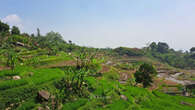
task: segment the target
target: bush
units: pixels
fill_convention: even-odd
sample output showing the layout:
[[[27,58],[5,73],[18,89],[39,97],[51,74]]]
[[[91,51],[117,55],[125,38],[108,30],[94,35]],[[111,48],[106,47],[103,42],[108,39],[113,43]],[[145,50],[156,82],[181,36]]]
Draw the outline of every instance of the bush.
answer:
[[[76,56],[77,63],[77,67],[78,69],[82,68],[86,68],[84,69],[89,70],[90,74],[93,75],[97,73],[101,68],[101,65],[100,64],[105,60],[101,59],[98,59],[96,53],[98,51],[96,51],[93,53],[88,51],[84,49],[83,48],[77,57]]]
[[[148,86],[150,86],[153,81],[152,80],[153,76],[157,74],[157,72],[154,67],[150,64],[145,63],[141,65],[139,69],[139,71],[138,69],[134,75],[136,79],[137,84],[138,83],[142,83],[144,88]]]
[[[62,99],[64,100],[61,102],[65,102],[68,99],[72,100],[71,97],[78,96],[82,97],[83,96],[88,96],[86,95],[87,93],[86,87],[87,85],[85,79],[86,76],[88,75],[89,71],[83,68],[81,69],[77,69],[73,67],[69,67],[66,71],[65,69],[65,77],[63,78],[59,81],[55,83],[56,88],[60,90],[60,94],[62,94],[61,100]]]

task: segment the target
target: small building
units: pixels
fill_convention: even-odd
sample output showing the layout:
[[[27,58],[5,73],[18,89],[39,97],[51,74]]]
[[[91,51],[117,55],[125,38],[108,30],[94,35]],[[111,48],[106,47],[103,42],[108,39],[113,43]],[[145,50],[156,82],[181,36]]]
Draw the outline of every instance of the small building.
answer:
[[[184,87],[183,95],[186,96],[193,96],[194,94],[193,93],[193,89],[195,89],[195,83],[190,83],[192,84],[186,84]]]

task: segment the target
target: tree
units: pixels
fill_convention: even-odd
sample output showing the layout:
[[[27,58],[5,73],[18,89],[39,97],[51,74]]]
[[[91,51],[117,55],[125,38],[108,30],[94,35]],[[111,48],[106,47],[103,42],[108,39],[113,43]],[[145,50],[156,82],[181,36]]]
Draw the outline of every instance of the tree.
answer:
[[[45,47],[52,48],[54,46],[58,47],[60,44],[64,43],[64,41],[61,35],[58,33],[52,31],[48,33],[44,36],[39,37],[38,42],[39,43],[41,47]]]
[[[159,42],[158,45],[158,49],[157,47],[158,51],[158,52],[163,53],[167,53],[169,48],[168,44],[163,42]]]
[[[47,33],[45,37],[48,42],[56,42],[54,43],[59,42],[64,42],[63,37],[61,36],[62,35],[56,32],[50,31],[52,32]]]
[[[156,43],[154,42],[152,42],[149,47],[151,47],[149,48],[153,51],[156,51],[158,47]]]
[[[18,27],[17,26],[13,26],[11,32],[12,35],[19,35],[20,33],[20,31]]]
[[[69,42],[68,40],[69,44],[72,44],[72,41],[70,39]]]
[[[41,36],[40,31],[39,27],[38,29],[37,27],[37,37],[40,37]]]
[[[9,25],[0,21],[0,33],[4,32],[7,33],[9,32]]]
[[[138,83],[142,83],[144,88],[148,87],[149,86],[150,86],[153,81],[152,79],[154,75],[155,76],[157,73],[156,69],[150,64],[145,63],[141,65],[134,75],[136,79],[135,81]]]
[[[71,40],[69,40],[68,43],[69,43],[68,48],[67,47],[68,52],[72,52],[73,50],[73,44]]]
[[[191,53],[194,53],[195,51],[195,47],[192,47],[190,50]]]
[[[30,36],[34,38],[35,36],[33,32]]]

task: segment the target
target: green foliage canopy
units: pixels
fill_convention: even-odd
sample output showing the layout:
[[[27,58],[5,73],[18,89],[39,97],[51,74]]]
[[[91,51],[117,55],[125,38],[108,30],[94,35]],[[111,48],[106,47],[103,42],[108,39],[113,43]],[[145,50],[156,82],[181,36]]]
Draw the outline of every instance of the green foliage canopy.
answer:
[[[7,32],[5,33],[9,32],[9,25],[0,21],[0,33],[3,32]]]
[[[159,42],[158,45],[157,50],[159,51],[157,52],[163,53],[167,53],[169,48],[168,44],[163,42]]]
[[[11,32],[12,35],[19,35],[20,33],[20,31],[18,27],[17,26],[13,26]]]
[[[139,71],[138,69],[134,75],[136,79],[137,84],[138,83],[142,83],[144,88],[148,86],[150,86],[153,81],[152,79],[154,75],[155,76],[157,73],[157,72],[154,67],[150,64],[145,63],[141,65],[139,69]]]
[[[192,47],[190,50],[191,53],[195,52],[195,47]]]

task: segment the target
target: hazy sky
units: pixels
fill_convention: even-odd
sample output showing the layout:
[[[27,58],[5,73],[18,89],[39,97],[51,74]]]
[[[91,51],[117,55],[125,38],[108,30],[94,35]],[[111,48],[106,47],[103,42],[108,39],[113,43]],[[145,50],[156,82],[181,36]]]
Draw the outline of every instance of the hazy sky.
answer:
[[[62,34],[65,40],[71,40],[77,44],[85,46],[102,47],[116,47],[120,46],[133,47],[143,47],[148,43],[154,41],[158,42],[159,41],[167,42],[172,48],[185,50],[190,48],[195,45],[195,0],[0,0],[0,19],[5,22],[11,25],[15,25],[19,26],[22,31],[30,33],[35,32],[38,26],[43,34],[52,30],[58,32]]]

